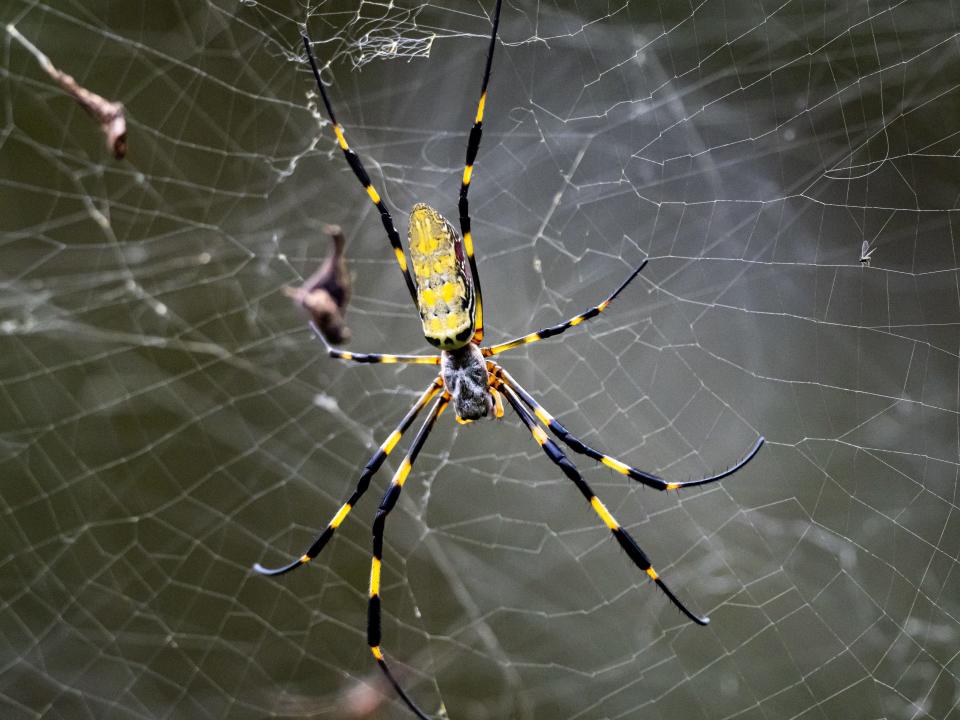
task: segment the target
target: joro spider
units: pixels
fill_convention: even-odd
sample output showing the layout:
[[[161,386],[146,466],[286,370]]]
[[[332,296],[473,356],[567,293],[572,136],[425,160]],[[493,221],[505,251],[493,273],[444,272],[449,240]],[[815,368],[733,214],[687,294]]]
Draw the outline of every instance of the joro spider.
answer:
[[[544,431],[544,426],[570,448],[646,486],[665,492],[713,483],[739,470],[756,455],[765,440],[761,437],[737,464],[716,476],[671,483],[592,448],[573,435],[492,358],[508,350],[562,334],[603,312],[643,269],[645,261],[604,301],[562,323],[498,344],[481,347],[484,330],[482,294],[472,240],[468,200],[473,168],[480,144],[487,90],[495,47],[502,0],[497,0],[475,120],[470,133],[459,195],[459,234],[439,212],[424,203],[413,206],[408,231],[408,245],[416,282],[411,276],[401,241],[390,214],[357,154],[350,148],[329,102],[306,31],[302,38],[311,69],[338,142],[349,165],[377,209],[408,290],[420,314],[425,339],[440,350],[440,355],[409,355],[354,353],[332,348],[312,320],[310,324],[332,358],[361,363],[408,363],[440,366],[440,372],[364,466],[354,491],[301,557],[284,566],[270,569],[256,563],[255,570],[263,575],[280,575],[301,567],[318,555],[369,487],[371,479],[424,408],[434,401],[382,498],[372,526],[373,543],[368,606],[368,644],[380,668],[405,704],[422,720],[430,720],[401,687],[388,666],[381,647],[381,573],[385,525],[417,457],[441,413],[452,403],[458,422],[467,423],[492,414],[497,418],[504,416],[503,396],[550,460],[572,481],[635,565],[647,574],[685,616],[700,626],[710,621],[689,611],[658,575],[644,551],[606,508],[561,449]]]

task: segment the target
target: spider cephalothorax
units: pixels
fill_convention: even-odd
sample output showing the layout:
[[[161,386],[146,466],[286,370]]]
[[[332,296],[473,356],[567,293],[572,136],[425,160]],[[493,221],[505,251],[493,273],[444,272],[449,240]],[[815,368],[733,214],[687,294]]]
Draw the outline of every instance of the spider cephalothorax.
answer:
[[[613,293],[597,305],[561,323],[498,344],[482,347],[484,323],[483,302],[470,227],[468,193],[481,137],[482,122],[502,0],[497,0],[479,101],[467,146],[466,161],[459,192],[460,234],[437,211],[421,203],[412,209],[408,236],[413,272],[412,276],[392,217],[334,116],[306,35],[302,38],[323,101],[346,160],[377,208],[408,290],[421,316],[425,338],[442,352],[438,355],[404,355],[347,352],[331,347],[314,322],[312,327],[332,358],[365,363],[402,363],[441,366],[438,373],[364,466],[354,491],[301,557],[272,570],[257,564],[254,569],[263,574],[280,576],[315,559],[369,487],[372,478],[418,416],[428,405],[433,404],[391,479],[372,525],[373,545],[369,584],[367,641],[374,658],[402,700],[422,720],[430,720],[407,695],[389,669],[381,647],[381,577],[386,519],[397,503],[403,487],[426,440],[446,406],[452,403],[459,421],[468,422],[488,415],[503,416],[505,398],[550,461],[572,482],[633,563],[652,580],[681,612],[698,625],[709,621],[689,610],[665,584],[640,546],[612,515],[547,431],[572,450],[646,486],[665,492],[708,484],[734,473],[755,456],[764,441],[761,436],[747,455],[728,470],[712,476],[680,482],[668,482],[586,445],[568,431],[492,357],[514,348],[559,335],[601,314],[647,264],[642,262]]]
[[[440,359],[441,374],[446,392],[451,396],[451,401],[458,419],[465,421],[478,420],[488,415],[493,408],[494,402],[490,386],[490,380],[481,350],[474,343],[469,343],[462,348],[451,351],[442,350]]]

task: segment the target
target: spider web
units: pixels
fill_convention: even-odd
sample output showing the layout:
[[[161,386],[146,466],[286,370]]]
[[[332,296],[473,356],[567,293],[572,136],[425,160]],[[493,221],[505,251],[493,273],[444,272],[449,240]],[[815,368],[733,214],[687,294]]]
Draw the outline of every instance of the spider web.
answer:
[[[610,510],[638,539],[677,594],[713,620],[708,628],[691,627],[625,558],[571,484],[548,462],[509,410],[503,422],[459,427],[445,415],[420,456],[386,534],[384,648],[406,688],[428,712],[456,718],[955,719],[960,717],[960,519],[960,333],[957,222],[960,137],[960,8],[950,0],[880,1],[506,3],[471,202],[491,342],[562,320],[601,300],[645,257],[651,264],[605,315],[562,337],[503,355],[503,364],[576,434],[630,463],[678,480],[733,464],[761,433],[769,442],[752,464],[724,482],[678,495],[647,491],[584,458],[574,458]],[[320,559],[281,580],[253,575],[254,561],[277,564],[299,554],[352,490],[358,470],[431,378],[424,367],[351,366],[326,359],[282,289],[309,275],[326,254],[323,223],[343,225],[356,287],[348,318],[356,351],[422,352],[425,344],[376,216],[317,114],[297,28],[307,18],[336,110],[402,228],[413,202],[429,201],[451,218],[489,30],[490,2],[8,2],[0,15],[84,86],[128,107],[128,160],[109,159],[95,123],[51,82],[21,43],[4,34],[0,147],[0,413],[2,712],[4,718],[408,718],[407,711],[382,682],[365,643],[370,518],[401,452],[399,448]]]

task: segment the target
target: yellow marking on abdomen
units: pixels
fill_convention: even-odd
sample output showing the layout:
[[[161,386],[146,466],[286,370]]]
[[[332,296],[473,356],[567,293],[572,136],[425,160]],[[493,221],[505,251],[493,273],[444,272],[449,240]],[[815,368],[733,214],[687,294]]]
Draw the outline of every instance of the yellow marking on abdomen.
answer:
[[[352,507],[349,503],[345,503],[338,511],[334,517],[330,522],[330,526],[333,528],[337,528],[351,511]]]
[[[374,557],[372,560],[370,577],[369,592],[370,597],[373,597],[379,594],[380,586],[381,562],[378,558]]]
[[[597,496],[593,496],[590,501],[591,505],[595,511],[605,523],[609,529],[614,530],[618,529],[620,526]]]
[[[440,296],[443,301],[447,303],[452,303],[455,299],[459,299],[459,291],[463,289],[454,283],[450,282],[445,282],[440,288]]]
[[[444,349],[455,349],[468,343],[474,327],[473,306],[473,290],[465,274],[455,231],[437,211],[424,204],[417,204],[411,213],[408,235],[408,245],[418,291],[417,299],[425,336],[432,343]]]
[[[615,459],[605,455],[600,462],[605,465],[618,472],[625,475],[629,475],[629,466]]]

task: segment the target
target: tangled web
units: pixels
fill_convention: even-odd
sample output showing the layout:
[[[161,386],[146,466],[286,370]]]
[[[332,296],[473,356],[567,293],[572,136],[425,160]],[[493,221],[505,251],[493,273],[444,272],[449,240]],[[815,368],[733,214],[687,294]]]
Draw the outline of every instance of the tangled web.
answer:
[[[470,204],[491,342],[565,319],[605,297],[645,257],[650,265],[605,315],[563,336],[503,356],[503,365],[575,434],[626,461],[675,480],[698,476],[734,463],[761,433],[769,442],[753,464],[722,483],[679,495],[645,490],[581,457],[584,475],[690,607],[713,618],[708,629],[690,626],[626,559],[572,486],[544,457],[514,416],[461,428],[445,416],[420,456],[388,528],[383,582],[384,648],[409,692],[430,712],[456,718],[957,719],[960,700],[960,517],[960,294],[957,229],[960,134],[960,12],[945,1],[506,2]],[[318,560],[281,580],[253,575],[252,563],[278,564],[300,553],[352,490],[360,468],[431,378],[424,367],[352,366],[327,359],[282,289],[309,275],[326,254],[325,222],[343,226],[355,288],[348,314],[354,351],[423,352],[425,343],[377,217],[320,119],[299,44],[299,26],[307,21],[337,113],[402,228],[415,201],[431,202],[451,219],[489,31],[490,2],[64,2],[11,0],[0,16],[90,90],[127,106],[128,159],[110,158],[96,124],[57,87],[10,32],[3,35],[0,153],[0,469],[3,515],[1,712],[4,718],[406,718],[406,710],[383,685],[364,641],[373,497],[365,497]],[[378,496],[396,466],[397,452],[373,482]]]

